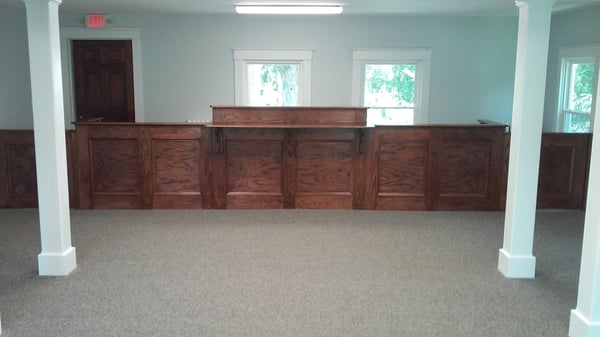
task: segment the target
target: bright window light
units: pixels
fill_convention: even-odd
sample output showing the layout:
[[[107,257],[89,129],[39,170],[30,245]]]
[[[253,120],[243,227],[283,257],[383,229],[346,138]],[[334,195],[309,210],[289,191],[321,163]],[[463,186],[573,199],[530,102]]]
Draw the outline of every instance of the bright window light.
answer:
[[[343,7],[339,5],[236,5],[236,13],[241,14],[298,14],[302,15],[325,14],[341,14],[343,11]]]

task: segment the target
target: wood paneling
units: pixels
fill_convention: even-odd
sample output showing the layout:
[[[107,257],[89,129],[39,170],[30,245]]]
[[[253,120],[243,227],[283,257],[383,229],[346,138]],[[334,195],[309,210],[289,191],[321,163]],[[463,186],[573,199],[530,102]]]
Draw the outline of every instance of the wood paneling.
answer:
[[[410,210],[503,210],[506,194],[506,181],[510,137],[500,128],[492,126],[425,126],[361,128],[262,128],[216,127],[206,128],[201,125],[171,124],[80,123],[75,130],[66,133],[71,208],[336,208]],[[584,208],[592,136],[572,134],[543,134],[538,199],[539,208]],[[0,207],[36,207],[37,201],[33,131],[0,131]]]
[[[335,208],[352,209],[354,193],[354,168],[353,164],[356,160],[357,140],[356,130],[348,129],[316,130],[302,129],[291,133],[295,144],[296,172],[296,181],[295,208]]]
[[[540,168],[538,184],[538,208],[569,208],[580,209],[584,208],[587,182],[586,175],[589,159],[589,149],[591,138],[589,134],[545,134],[542,140],[540,159]]]
[[[206,175],[206,141],[202,126],[172,125],[174,126],[78,124],[78,148],[80,195],[80,207],[85,208],[203,208],[205,202],[203,191],[207,188]]]
[[[320,128],[327,127],[331,128],[348,127],[365,127],[366,123],[366,108],[358,107],[259,107],[237,106],[212,106],[213,116],[212,120],[214,125],[232,127],[280,127],[284,128],[297,127],[309,127]]]
[[[88,140],[91,194],[92,208],[145,208],[143,197],[144,189],[144,183],[142,174],[143,164],[145,160],[137,136],[137,130],[123,130],[121,138],[105,138],[99,134],[92,135]],[[123,138],[128,136],[133,138]]]
[[[152,162],[152,178],[153,208],[167,208],[194,209],[206,207],[205,203],[206,177],[207,143],[206,134],[201,127],[157,127],[150,127]]]
[[[224,185],[225,191],[219,195],[226,199],[217,203],[229,208],[284,208],[285,185],[283,184],[285,135],[283,130],[249,129],[227,129],[224,135],[225,152],[222,167],[217,169],[225,171],[221,182],[215,182],[216,186]]]
[[[366,192],[367,198],[375,198],[375,201],[365,201],[366,208],[394,210],[410,209],[415,210],[458,209],[487,210],[496,210],[500,208],[500,191],[502,164],[503,129],[499,127],[459,127],[424,126],[420,127],[380,127],[373,132],[369,141],[368,167],[367,174],[372,176],[367,179]]]
[[[16,131],[5,135],[4,146],[4,152],[6,156],[6,161],[5,163],[7,172],[6,179],[9,204],[9,207],[19,208],[23,207],[28,208],[33,207],[37,207],[37,193],[36,166],[34,144],[33,134],[29,132],[22,132]]]
[[[370,151],[368,161],[375,164],[369,171],[373,175],[375,194],[371,193],[371,197],[376,199],[375,208],[384,210],[405,209],[421,210],[426,209],[427,179],[429,167],[429,138],[430,130],[421,128],[409,130],[388,127],[375,130],[374,136],[376,140],[374,145],[375,151]]]
[[[36,165],[34,139],[34,135],[32,130],[0,130],[0,208],[29,208],[38,206]],[[77,178],[73,175],[74,171],[74,152],[73,131],[67,131],[65,136],[67,156],[69,191],[69,199],[71,208],[78,208],[77,195]]]
[[[438,162],[434,164],[437,171],[431,173],[432,193],[438,197],[432,200],[431,209],[470,210],[498,210],[501,206],[500,198],[503,167],[503,137],[504,131],[503,127],[493,127],[488,129],[478,128],[437,128],[432,133],[437,153],[433,160]]]

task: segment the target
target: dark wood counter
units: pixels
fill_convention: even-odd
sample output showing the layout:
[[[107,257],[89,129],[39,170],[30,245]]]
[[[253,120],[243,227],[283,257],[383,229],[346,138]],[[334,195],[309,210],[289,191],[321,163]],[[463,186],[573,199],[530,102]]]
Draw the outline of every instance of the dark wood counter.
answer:
[[[327,208],[380,210],[501,210],[505,205],[509,136],[501,125],[432,125],[364,127],[354,122],[339,126],[322,124],[314,127],[298,120],[295,124],[257,123],[247,127],[233,124],[83,123],[76,125],[76,131],[67,131],[70,202],[73,208],[197,208],[217,209],[232,208]],[[584,208],[591,134],[543,134],[538,200],[539,208]],[[0,134],[0,207],[35,207],[37,203],[33,135],[32,130],[2,130]]]

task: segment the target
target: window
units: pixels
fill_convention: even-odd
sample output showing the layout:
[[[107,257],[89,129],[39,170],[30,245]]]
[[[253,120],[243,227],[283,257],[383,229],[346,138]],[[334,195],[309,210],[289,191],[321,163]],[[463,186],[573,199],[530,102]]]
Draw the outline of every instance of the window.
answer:
[[[393,49],[371,50],[360,49],[354,51],[353,60],[353,104],[368,107],[367,116],[367,124],[372,125],[391,125],[422,123],[428,121],[428,103],[429,81],[431,52],[427,49]]]
[[[600,56],[600,47],[597,51],[592,48],[580,48],[565,48],[560,51],[561,59],[561,73],[558,108],[559,131],[571,133],[584,133],[591,132],[593,121],[593,113],[595,105],[595,95],[598,78],[598,56]]]
[[[312,50],[234,50],[235,74],[235,104],[253,106],[291,106],[310,105],[310,77],[312,54]]]

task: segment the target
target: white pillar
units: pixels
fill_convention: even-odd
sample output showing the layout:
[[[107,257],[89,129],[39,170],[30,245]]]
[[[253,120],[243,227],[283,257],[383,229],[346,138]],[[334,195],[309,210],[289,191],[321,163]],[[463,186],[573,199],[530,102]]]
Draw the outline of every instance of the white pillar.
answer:
[[[593,132],[590,171],[584,232],[578,292],[577,308],[571,311],[569,337],[595,337],[600,336],[600,207],[600,177],[598,173],[600,169],[600,136],[600,123],[595,123]],[[600,104],[596,104],[595,116],[600,116]],[[600,97],[600,86],[596,92],[596,97]]]
[[[71,237],[68,190],[65,132],[59,33],[58,8],[62,0],[24,0],[26,6],[30,65],[36,160],[41,240],[41,252],[38,257],[39,275],[68,275],[76,266],[75,248],[71,246]]]
[[[498,268],[507,278],[534,278],[536,258],[532,255],[535,218],[542,127],[550,27],[552,8],[556,0],[530,0],[515,2],[519,9],[519,20],[513,105],[506,210],[503,248],[500,250]]]

